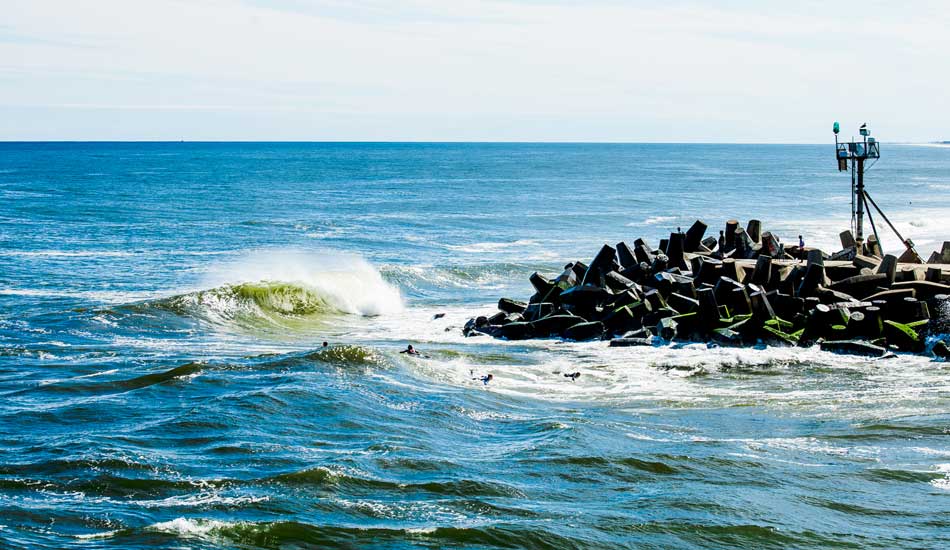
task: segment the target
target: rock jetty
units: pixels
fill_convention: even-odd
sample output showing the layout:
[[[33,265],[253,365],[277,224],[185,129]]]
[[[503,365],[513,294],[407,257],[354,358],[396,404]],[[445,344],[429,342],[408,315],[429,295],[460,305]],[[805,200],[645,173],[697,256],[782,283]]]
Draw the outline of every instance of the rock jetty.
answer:
[[[805,346],[820,345],[825,351],[881,357],[892,351],[927,353],[946,359],[950,354],[947,342],[928,337],[950,333],[950,241],[925,264],[915,254],[884,255],[874,237],[859,246],[847,230],[840,235],[843,249],[833,254],[795,244],[788,247],[757,220],[750,220],[744,229],[737,220],[728,220],[718,238],[705,236],[708,226],[698,219],[685,233],[677,230],[655,248],[642,239],[603,246],[590,262],[572,261],[554,278],[534,272],[528,279],[536,292],[525,302],[505,298],[499,299],[497,314],[470,319],[462,330],[466,336],[485,335],[511,340],[550,338],[579,341],[610,340],[610,346],[641,346],[665,341],[706,342],[725,346],[770,345]]]

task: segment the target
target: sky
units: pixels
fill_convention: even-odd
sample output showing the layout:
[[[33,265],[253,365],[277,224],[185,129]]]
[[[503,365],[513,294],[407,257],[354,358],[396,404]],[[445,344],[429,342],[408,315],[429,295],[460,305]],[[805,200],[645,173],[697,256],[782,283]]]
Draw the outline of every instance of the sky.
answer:
[[[0,140],[196,140],[731,142],[823,143],[831,140],[832,121],[839,120],[846,135],[866,121],[883,142],[950,140],[950,110],[945,103],[950,82],[950,3],[945,0],[890,2],[811,1],[433,0],[3,0],[0,21]]]

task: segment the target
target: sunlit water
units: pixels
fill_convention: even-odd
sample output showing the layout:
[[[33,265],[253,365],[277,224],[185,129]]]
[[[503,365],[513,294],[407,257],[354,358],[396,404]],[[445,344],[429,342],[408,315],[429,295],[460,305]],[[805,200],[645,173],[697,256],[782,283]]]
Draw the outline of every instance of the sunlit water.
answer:
[[[950,545],[950,365],[921,357],[869,360],[789,348],[723,349],[696,345],[613,350],[604,343],[514,342],[462,337],[460,327],[470,316],[491,312],[499,296],[527,298],[531,271],[556,274],[567,260],[589,260],[603,242],[659,237],[700,217],[717,229],[726,218],[758,218],[784,238],[832,248],[849,221],[849,177],[836,173],[831,146],[183,144],[0,144],[0,547],[27,548],[444,548],[940,548]],[[884,158],[867,174],[870,192],[895,222],[928,253],[950,235],[950,148],[884,145]],[[398,354],[409,342],[425,351],[424,358]],[[898,241],[882,234],[892,252]],[[576,383],[562,376],[580,370]],[[489,386],[476,378],[493,373]]]

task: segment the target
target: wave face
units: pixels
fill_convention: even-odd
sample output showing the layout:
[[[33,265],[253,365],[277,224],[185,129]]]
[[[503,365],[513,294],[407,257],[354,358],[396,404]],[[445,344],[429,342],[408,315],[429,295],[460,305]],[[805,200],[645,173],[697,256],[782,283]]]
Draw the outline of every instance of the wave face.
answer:
[[[217,326],[253,329],[273,327],[292,329],[324,325],[330,320],[345,314],[370,317],[401,312],[404,307],[400,290],[386,282],[378,271],[363,259],[353,255],[337,253],[317,253],[277,249],[257,251],[228,262],[211,265],[202,284],[217,285],[211,288],[129,305],[124,308],[141,314],[156,310],[205,322]]]
[[[0,144],[0,194],[14,200],[0,201],[0,548],[37,549],[171,548],[216,549],[364,548],[558,549],[883,548],[901,550],[950,547],[950,364],[916,356],[871,360],[796,348],[727,349],[691,344],[617,349],[603,343],[511,342],[460,336],[465,320],[493,309],[499,297],[529,297],[529,273],[558,274],[568,260],[588,261],[599,245],[643,236],[651,243],[694,220],[758,219],[787,239],[803,232],[812,245],[834,243],[847,220],[849,179],[830,164],[828,146],[311,144]],[[901,232],[928,250],[946,238],[950,194],[936,193],[950,184],[950,148],[883,146],[885,157],[867,174],[869,190]],[[424,353],[418,357],[399,353],[410,342]]]

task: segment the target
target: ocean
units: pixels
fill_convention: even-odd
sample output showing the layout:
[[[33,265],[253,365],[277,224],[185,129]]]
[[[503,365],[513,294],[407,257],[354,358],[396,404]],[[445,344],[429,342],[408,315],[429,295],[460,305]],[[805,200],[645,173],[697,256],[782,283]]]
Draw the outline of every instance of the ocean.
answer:
[[[925,549],[950,547],[950,365],[914,355],[874,360],[792,348],[731,349],[688,344],[609,349],[606,342],[504,341],[460,334],[467,318],[493,312],[499,297],[528,298],[532,271],[556,275],[569,260],[589,261],[603,244],[644,237],[653,243],[701,218],[715,235],[728,218],[757,219],[785,241],[837,249],[838,234],[850,223],[850,177],[836,172],[833,145],[274,143],[0,143],[0,548],[478,548],[594,549],[833,548]],[[886,144],[865,179],[872,197],[926,256],[950,236],[950,147]],[[899,243],[878,221],[886,251],[900,251]],[[399,354],[410,343],[425,355]]]

